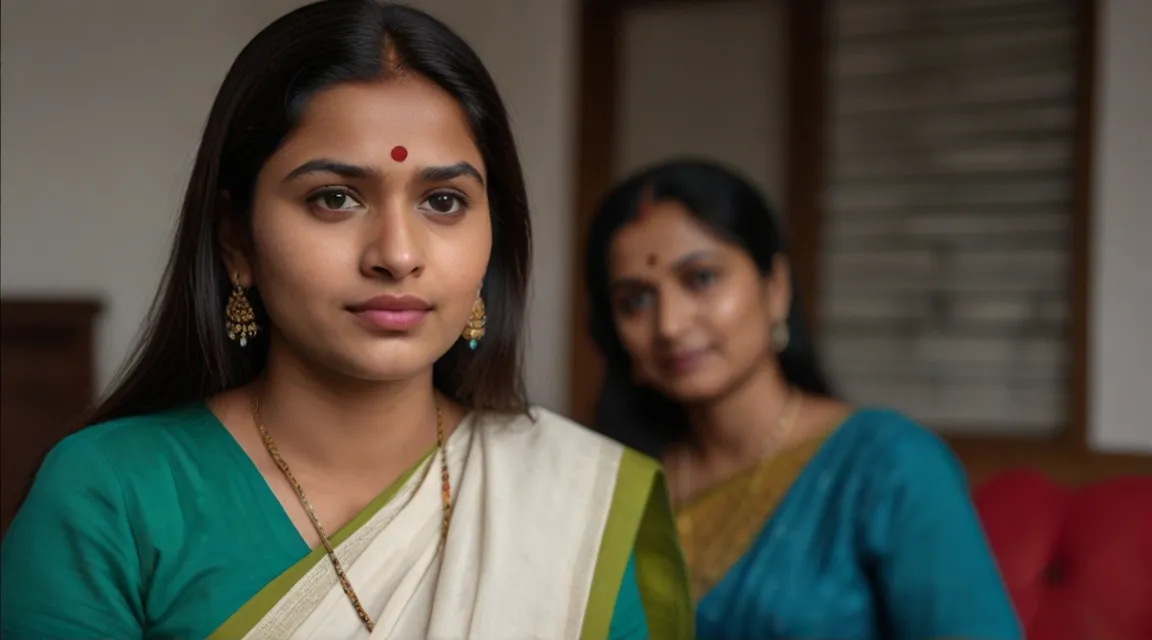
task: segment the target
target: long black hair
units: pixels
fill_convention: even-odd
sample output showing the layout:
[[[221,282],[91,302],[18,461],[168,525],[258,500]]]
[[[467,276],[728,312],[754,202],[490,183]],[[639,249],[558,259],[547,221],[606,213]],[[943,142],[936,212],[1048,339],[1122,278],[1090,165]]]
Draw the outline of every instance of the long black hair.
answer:
[[[591,301],[591,333],[607,364],[595,418],[596,429],[630,446],[657,456],[665,447],[686,435],[687,424],[684,410],[659,392],[633,384],[630,360],[616,332],[609,293],[608,255],[615,233],[635,218],[642,200],[674,201],[682,205],[698,220],[721,237],[745,251],[765,277],[770,273],[776,256],[785,250],[784,234],[769,203],[752,184],[732,170],[710,161],[683,159],[659,164],[633,175],[614,188],[602,201],[591,225],[587,245],[585,278]],[[786,382],[807,393],[830,397],[833,392],[807,334],[793,277],[793,293],[788,318],[790,341],[778,359]]]
[[[224,325],[225,302],[231,287],[217,236],[224,216],[236,216],[247,227],[257,173],[298,123],[312,95],[339,83],[381,81],[400,74],[416,74],[438,85],[460,103],[486,166],[494,245],[482,288],[488,315],[486,336],[474,353],[459,342],[435,364],[434,379],[438,390],[474,409],[521,411],[528,407],[521,373],[523,321],[531,256],[529,215],[522,173],[507,114],[491,76],[473,50],[447,26],[419,10],[372,0],[326,0],[295,9],[260,32],[240,53],[225,78],[209,115],[186,192],[170,259],[136,351],[117,378],[111,391],[84,422],[92,424],[120,417],[158,411],[201,400],[225,390],[246,384],[262,371],[267,359],[267,340],[257,339],[243,350],[228,340]]]

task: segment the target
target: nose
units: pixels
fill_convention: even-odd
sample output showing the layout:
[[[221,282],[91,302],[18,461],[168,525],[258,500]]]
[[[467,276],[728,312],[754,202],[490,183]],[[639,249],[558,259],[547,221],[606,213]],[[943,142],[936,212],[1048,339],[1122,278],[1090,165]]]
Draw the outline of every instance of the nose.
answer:
[[[422,227],[414,212],[404,202],[395,202],[380,210],[377,216],[366,216],[367,230],[367,240],[361,263],[361,269],[365,276],[377,278],[384,277],[393,280],[399,280],[419,274],[424,267],[425,254]]]
[[[657,312],[655,320],[657,336],[664,342],[674,342],[685,333],[692,321],[695,310],[694,305],[688,296],[669,288],[669,290],[662,291],[656,308]]]

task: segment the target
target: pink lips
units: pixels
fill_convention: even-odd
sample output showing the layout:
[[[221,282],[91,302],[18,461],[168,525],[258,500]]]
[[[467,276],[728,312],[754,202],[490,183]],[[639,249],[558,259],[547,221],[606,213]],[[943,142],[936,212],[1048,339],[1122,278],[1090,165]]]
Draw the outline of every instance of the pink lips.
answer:
[[[663,360],[662,364],[664,369],[668,372],[674,375],[684,375],[690,373],[700,365],[710,352],[706,349],[700,349],[698,350],[688,351],[672,354]]]
[[[413,329],[423,322],[432,308],[431,304],[420,298],[412,296],[395,296],[387,295],[374,298],[348,308],[361,322],[370,328],[386,331],[405,331]]]

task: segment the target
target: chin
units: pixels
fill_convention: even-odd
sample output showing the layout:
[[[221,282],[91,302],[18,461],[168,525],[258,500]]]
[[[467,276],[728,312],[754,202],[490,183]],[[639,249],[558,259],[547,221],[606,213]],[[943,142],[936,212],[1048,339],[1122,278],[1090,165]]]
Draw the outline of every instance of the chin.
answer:
[[[430,369],[430,365],[419,367],[406,367],[398,363],[393,363],[392,365],[375,367],[371,366],[363,366],[350,369],[347,373],[350,377],[366,382],[398,382],[411,379]]]
[[[345,376],[367,382],[393,382],[409,379],[427,373],[443,353],[420,341],[393,340],[387,339],[361,349],[333,355],[331,366]]]

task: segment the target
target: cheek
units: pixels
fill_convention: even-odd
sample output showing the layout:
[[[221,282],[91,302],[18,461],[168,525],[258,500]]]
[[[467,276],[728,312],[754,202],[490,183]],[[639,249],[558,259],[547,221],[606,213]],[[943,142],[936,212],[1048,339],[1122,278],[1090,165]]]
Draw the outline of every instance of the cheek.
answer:
[[[339,273],[356,268],[356,250],[346,239],[335,233],[317,233],[315,229],[293,220],[291,212],[266,211],[257,213],[253,228],[255,258],[254,265],[259,286],[265,298],[315,298],[331,290]]]
[[[768,342],[767,313],[758,303],[759,298],[752,292],[733,292],[728,294],[717,296],[710,303],[708,317],[713,330],[717,336],[721,336],[721,343],[729,355],[759,357]]]
[[[458,302],[464,309],[465,316],[470,312],[488,269],[492,247],[491,227],[486,212],[483,217],[477,216],[477,220],[443,235],[435,236],[429,244],[430,252],[427,265],[429,274],[448,299],[443,302],[454,304]]]
[[[626,353],[636,364],[643,365],[651,358],[652,328],[650,320],[641,313],[634,316],[623,317],[618,315],[614,318],[617,335]]]
[[[491,298],[482,290],[484,277],[488,264],[486,259],[465,259],[458,253],[450,254],[451,259],[441,262],[445,266],[437,270],[440,275],[436,278],[435,291],[444,298],[438,302],[455,307],[463,307],[468,314],[475,303],[478,293],[482,294],[486,301]]]

